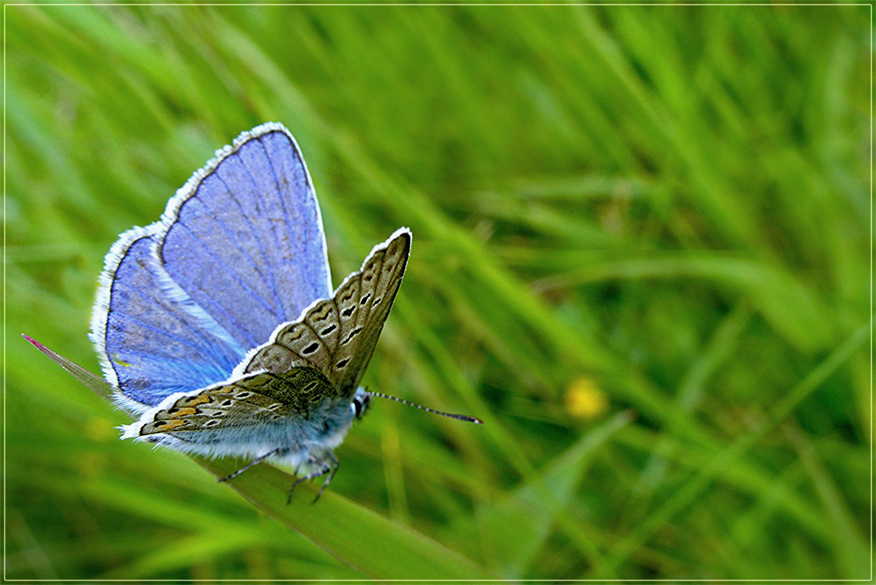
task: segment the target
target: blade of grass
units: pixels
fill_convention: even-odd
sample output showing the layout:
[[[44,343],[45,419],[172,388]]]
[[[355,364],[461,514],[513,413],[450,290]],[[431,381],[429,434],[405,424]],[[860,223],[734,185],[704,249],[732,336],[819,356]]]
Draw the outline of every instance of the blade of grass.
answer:
[[[797,449],[802,462],[814,485],[823,510],[827,513],[835,529],[832,533],[833,541],[833,549],[844,578],[849,579],[859,579],[867,575],[871,553],[865,535],[861,533],[853,514],[818,455],[814,447],[799,428],[793,425],[785,425],[783,429]]]
[[[344,564],[376,579],[488,579],[496,577],[457,551],[449,549],[411,528],[397,524],[331,491],[325,492],[316,504],[311,504],[320,487],[305,483],[297,486],[290,505],[286,504],[287,492],[296,478],[274,467],[260,464],[228,482],[230,486],[259,509],[315,543]],[[218,478],[225,477],[240,467],[228,460],[208,460],[198,457],[192,458]]]
[[[656,531],[687,506],[691,505],[721,471],[725,467],[735,463],[761,440],[765,434],[792,413],[794,408],[814,391],[858,350],[868,338],[870,324],[865,324],[857,329],[849,338],[816,367],[770,410],[768,419],[758,425],[751,431],[740,437],[715,457],[698,473],[677,490],[664,504],[644,520],[640,526],[613,548],[605,562],[594,568],[593,574],[598,578],[614,573],[622,563]]]
[[[296,478],[269,465],[261,464],[230,481],[229,485],[249,502],[270,516],[309,539],[344,564],[373,578],[388,579],[424,578],[437,579],[458,579],[489,578],[489,573],[461,554],[451,550],[411,528],[397,524],[332,492],[324,493],[318,505],[305,504],[306,496],[317,494],[317,488],[307,483],[299,487],[293,500],[294,505],[286,506],[286,495]],[[25,336],[28,341],[85,385],[103,397],[109,398],[114,390],[105,381],[36,341]],[[227,459],[215,460],[192,456],[197,463],[221,479],[241,468],[242,462]]]

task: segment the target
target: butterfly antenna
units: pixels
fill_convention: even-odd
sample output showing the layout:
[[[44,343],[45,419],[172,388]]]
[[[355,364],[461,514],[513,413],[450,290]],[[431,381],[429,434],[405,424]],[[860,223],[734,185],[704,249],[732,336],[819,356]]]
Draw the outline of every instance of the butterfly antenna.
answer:
[[[398,402],[433,414],[477,424],[483,424],[483,421],[475,417],[465,415],[449,413],[435,410],[406,400],[393,396],[378,392],[366,391],[367,395],[386,399]]]

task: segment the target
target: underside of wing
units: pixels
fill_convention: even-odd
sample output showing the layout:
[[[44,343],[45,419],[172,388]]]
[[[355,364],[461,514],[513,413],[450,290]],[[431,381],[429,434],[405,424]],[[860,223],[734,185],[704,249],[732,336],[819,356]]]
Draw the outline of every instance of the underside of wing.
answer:
[[[129,427],[124,437],[137,436],[141,437],[163,433],[222,431],[260,427],[289,420],[293,417],[306,421],[314,409],[323,404],[330,385],[323,375],[311,368],[295,368],[282,375],[261,373],[213,386],[200,391],[168,399],[157,408],[145,414],[138,423]]]
[[[262,371],[281,373],[295,367],[312,367],[322,372],[335,388],[339,397],[352,397],[374,351],[380,334],[402,280],[410,251],[411,235],[407,228],[401,228],[386,241],[375,247],[366,259],[361,269],[347,277],[331,298],[315,303],[301,320],[281,325],[273,334],[270,342],[253,351],[235,373],[244,374]]]

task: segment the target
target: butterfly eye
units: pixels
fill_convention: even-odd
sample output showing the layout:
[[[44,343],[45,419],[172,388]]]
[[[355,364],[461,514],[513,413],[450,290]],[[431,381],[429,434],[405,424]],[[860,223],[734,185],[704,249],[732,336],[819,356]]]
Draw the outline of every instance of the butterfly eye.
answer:
[[[361,418],[364,414],[370,401],[370,396],[363,393],[361,394],[357,392],[351,404],[351,408],[356,419]]]

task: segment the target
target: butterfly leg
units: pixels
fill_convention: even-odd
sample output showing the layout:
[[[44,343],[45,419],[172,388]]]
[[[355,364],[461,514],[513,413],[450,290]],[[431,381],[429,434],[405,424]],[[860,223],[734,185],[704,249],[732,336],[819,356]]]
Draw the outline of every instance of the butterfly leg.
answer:
[[[331,451],[327,451],[328,460],[321,459],[314,456],[310,456],[309,463],[319,466],[316,470],[296,480],[291,487],[288,493],[287,504],[291,503],[292,494],[296,487],[302,482],[324,476],[328,476],[321,487],[312,503],[318,501],[338,470],[339,466],[339,461]]]
[[[245,471],[268,458],[275,455],[280,455],[286,450],[282,448],[278,448],[256,458],[240,469],[225,477],[218,480],[220,482],[226,482],[236,477]]]

